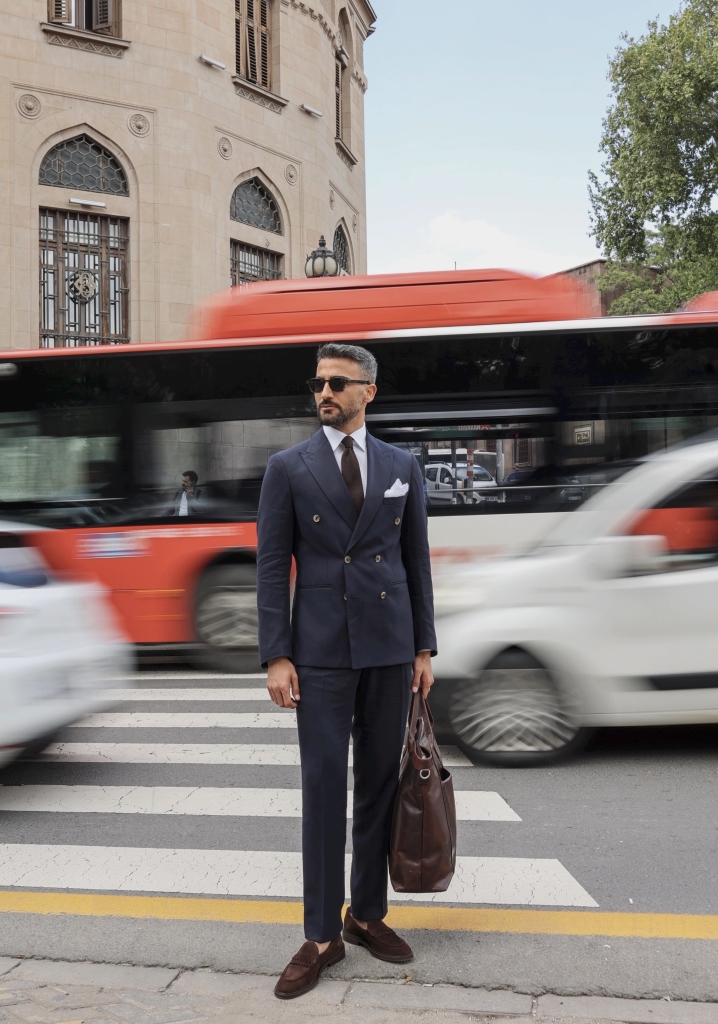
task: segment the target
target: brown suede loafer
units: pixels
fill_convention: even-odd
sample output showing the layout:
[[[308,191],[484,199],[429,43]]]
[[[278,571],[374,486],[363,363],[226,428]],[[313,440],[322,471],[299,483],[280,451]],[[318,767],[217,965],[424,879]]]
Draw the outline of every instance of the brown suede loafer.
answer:
[[[314,988],[319,980],[322,970],[339,962],[345,957],[345,949],[341,935],[331,941],[327,949],[320,955],[315,941],[306,941],[284,970],[274,989],[275,997],[282,999],[290,999],[300,996]]]
[[[368,949],[372,956],[383,961],[395,963],[407,963],[413,959],[413,953],[409,945],[381,920],[368,921],[366,929],[361,928],[353,918],[348,908],[345,915],[342,937],[345,942],[356,945],[361,945]]]

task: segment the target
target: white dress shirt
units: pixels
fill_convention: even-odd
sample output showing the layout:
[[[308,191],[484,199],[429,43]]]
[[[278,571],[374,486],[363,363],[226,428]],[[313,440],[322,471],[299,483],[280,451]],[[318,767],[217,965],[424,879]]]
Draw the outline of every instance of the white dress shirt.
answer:
[[[366,426],[363,425],[350,435],[354,442],[354,450],[359,466],[364,496],[367,490],[367,459]],[[333,450],[338,467],[341,473],[342,457],[345,449],[342,443],[347,434],[333,427],[324,425],[323,430]]]
[[[180,516],[188,516],[188,512],[187,493],[183,490],[180,500],[178,514]]]

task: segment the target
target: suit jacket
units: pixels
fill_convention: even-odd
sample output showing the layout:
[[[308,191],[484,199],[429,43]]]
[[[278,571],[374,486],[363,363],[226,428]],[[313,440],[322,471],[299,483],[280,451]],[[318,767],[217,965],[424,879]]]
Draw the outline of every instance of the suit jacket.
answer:
[[[187,510],[188,516],[199,515],[205,513],[205,508],[202,488],[196,488],[192,494],[187,494]],[[166,511],[165,515],[172,516],[178,516],[182,494],[185,493],[183,488],[179,488],[172,499],[172,503]]]
[[[327,437],[321,428],[311,439],[270,457],[261,492],[258,516],[258,596],[260,657],[263,664],[283,655],[300,665],[360,669],[412,662],[418,650],[436,651],[431,574],[422,474],[414,456],[367,435],[367,493],[358,517]],[[397,478],[410,486],[407,494],[399,497],[384,497]],[[298,570],[290,624],[290,576],[293,556]]]

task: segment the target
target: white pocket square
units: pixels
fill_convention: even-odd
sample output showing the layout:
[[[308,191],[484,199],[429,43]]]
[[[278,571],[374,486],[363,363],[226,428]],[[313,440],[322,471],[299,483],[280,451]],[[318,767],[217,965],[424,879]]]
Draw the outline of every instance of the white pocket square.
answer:
[[[409,483],[402,483],[398,477],[393,485],[383,493],[385,498],[400,497],[406,495],[409,489]]]

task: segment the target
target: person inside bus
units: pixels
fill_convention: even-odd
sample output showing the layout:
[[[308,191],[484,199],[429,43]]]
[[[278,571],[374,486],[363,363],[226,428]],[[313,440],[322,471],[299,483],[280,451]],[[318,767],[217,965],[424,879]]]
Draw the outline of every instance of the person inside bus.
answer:
[[[182,517],[199,515],[205,512],[202,489],[198,488],[198,474],[192,470],[182,472],[182,485],[175,493],[172,504],[166,511],[165,515]]]
[[[268,669],[267,686],[272,700],[281,707],[296,709],[302,777],[302,838],[305,942],[277,981],[275,996],[289,1000],[313,989],[323,969],[345,958],[344,942],[361,945],[379,960],[404,964],[414,957],[408,944],[386,925],[389,840],[400,758],[412,690],[427,695],[433,682],[431,658],[436,652],[431,572],[422,474],[415,457],[368,434],[364,411],[376,392],[377,362],[368,350],[353,345],[327,344],[319,348],[316,375],[307,382],[315,400],[321,427],[310,439],[269,457],[259,502],[257,569],[260,660]],[[351,736],[354,750],[351,905],[344,915],[348,751]],[[290,617],[290,585],[293,556],[297,567],[293,612]]]

